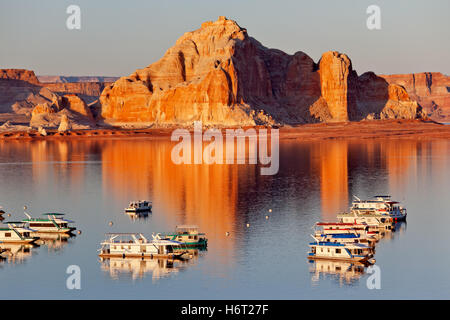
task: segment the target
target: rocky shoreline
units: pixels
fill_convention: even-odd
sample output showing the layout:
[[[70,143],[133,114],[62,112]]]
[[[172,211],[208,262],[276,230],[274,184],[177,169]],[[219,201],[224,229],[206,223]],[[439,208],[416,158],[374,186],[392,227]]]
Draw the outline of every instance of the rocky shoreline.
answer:
[[[418,120],[373,120],[371,121],[328,123],[309,124],[296,126],[284,126],[279,128],[280,139],[300,139],[304,141],[310,141],[336,139],[397,139],[450,139],[450,125],[445,125],[434,121]],[[13,130],[0,132],[0,141],[17,140],[50,140],[69,139],[74,140],[81,139],[111,139],[136,138],[159,139],[170,140],[170,137],[175,127],[170,128],[156,128],[134,129],[108,128],[84,129],[77,129],[60,132],[57,130],[47,130],[45,135],[40,134],[37,130]],[[249,128],[267,128],[263,126],[251,126],[247,127],[242,127],[243,131]]]

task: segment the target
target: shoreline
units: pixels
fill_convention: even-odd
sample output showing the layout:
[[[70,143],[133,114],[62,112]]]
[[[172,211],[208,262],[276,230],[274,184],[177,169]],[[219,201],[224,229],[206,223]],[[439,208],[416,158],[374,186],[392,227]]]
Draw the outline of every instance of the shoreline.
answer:
[[[450,125],[442,124],[434,121],[416,120],[373,120],[369,121],[308,124],[292,126],[283,126],[279,128],[279,136],[281,140],[295,140],[300,139],[304,141],[354,139],[374,139],[399,138],[403,139],[407,138],[420,139],[450,139]],[[0,141],[21,140],[31,141],[38,140],[72,140],[105,139],[146,138],[151,139],[170,139],[171,134],[177,127],[164,128],[129,129],[113,128],[79,129],[61,133],[56,130],[47,129],[47,136],[40,135],[36,130],[30,131],[8,131],[0,132]],[[243,131],[253,127],[256,131],[267,128],[263,126],[255,126],[251,127],[242,127]],[[192,133],[194,128],[186,128]],[[223,132],[228,128],[220,128]],[[270,135],[270,128],[268,128],[268,135]],[[204,133],[208,128],[203,128]]]

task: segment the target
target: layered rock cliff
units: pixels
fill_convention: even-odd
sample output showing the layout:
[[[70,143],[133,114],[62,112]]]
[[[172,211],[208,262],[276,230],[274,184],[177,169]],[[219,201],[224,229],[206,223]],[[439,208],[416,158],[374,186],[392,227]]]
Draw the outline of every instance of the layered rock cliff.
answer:
[[[436,72],[428,72],[424,73],[407,74],[389,75],[381,75],[388,83],[401,85],[406,89],[410,97],[418,102],[423,107],[425,112],[432,118],[436,120],[450,122],[450,77]]]
[[[200,29],[184,34],[165,54],[160,60],[117,81],[104,89],[100,98],[101,106],[101,117],[107,122],[147,122],[157,125],[189,125],[196,120],[202,120],[204,124],[227,126],[284,123],[303,123],[323,121],[339,121],[360,120],[366,118],[402,118],[413,119],[422,115],[420,108],[415,101],[411,100],[402,86],[388,82],[372,73],[357,76],[347,55],[336,52],[326,52],[317,64],[302,51],[289,55],[279,50],[266,48],[251,36],[234,21],[220,17],[217,21],[203,23]]]
[[[45,127],[57,127],[61,121],[63,116],[67,116],[73,124],[73,128],[88,128],[96,124],[91,110],[83,99],[78,95],[73,93],[65,94],[64,90],[61,90],[61,85],[80,85],[78,86],[70,86],[67,91],[76,91],[81,88],[83,93],[91,94],[98,98],[100,91],[96,85],[98,83],[83,84],[85,83],[56,84],[53,88],[59,89],[58,92],[50,90],[48,85],[40,83],[33,71],[21,69],[4,69],[0,71],[0,115],[2,120],[11,123],[28,124],[34,128]],[[93,89],[89,85],[94,85]]]

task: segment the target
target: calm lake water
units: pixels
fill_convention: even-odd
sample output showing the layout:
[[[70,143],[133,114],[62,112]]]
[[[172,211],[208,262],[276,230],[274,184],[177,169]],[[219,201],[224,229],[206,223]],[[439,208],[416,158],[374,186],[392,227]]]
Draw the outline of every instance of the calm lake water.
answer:
[[[20,252],[14,257],[0,263],[0,299],[18,298],[109,299],[329,299],[450,298],[450,231],[450,141],[328,141],[305,143],[293,140],[280,141],[280,172],[275,176],[261,176],[257,165],[175,165],[170,161],[171,143],[142,139],[112,140],[0,142],[0,203],[11,215],[8,219],[17,220],[23,218],[23,206],[27,204],[29,213],[36,215],[50,211],[65,212],[83,233],[66,241],[48,241],[28,253]],[[353,194],[365,199],[376,194],[390,194],[408,208],[408,222],[377,244],[375,257],[381,272],[381,290],[368,290],[366,283],[369,276],[366,269],[356,269],[340,263],[309,263],[306,258],[313,224],[320,220],[333,221],[338,213],[349,207]],[[164,261],[123,260],[100,262],[97,250],[106,232],[140,232],[149,235],[153,232],[172,231],[176,224],[198,224],[209,237],[208,250],[186,263],[178,262],[171,265]],[[153,201],[153,212],[145,219],[131,219],[123,210],[130,200],[148,199]],[[77,264],[81,269],[81,290],[66,290],[66,267]]]

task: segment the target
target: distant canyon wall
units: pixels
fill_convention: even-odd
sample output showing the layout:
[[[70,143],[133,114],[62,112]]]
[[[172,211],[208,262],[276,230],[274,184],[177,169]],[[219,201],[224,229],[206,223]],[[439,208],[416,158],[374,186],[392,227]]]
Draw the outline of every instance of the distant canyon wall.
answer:
[[[381,75],[388,83],[400,85],[406,89],[410,97],[418,102],[423,108],[426,113],[433,119],[440,121],[445,121],[450,122],[450,77],[438,72],[426,72],[422,73],[389,75]]]

